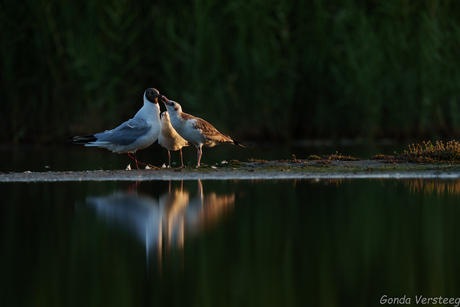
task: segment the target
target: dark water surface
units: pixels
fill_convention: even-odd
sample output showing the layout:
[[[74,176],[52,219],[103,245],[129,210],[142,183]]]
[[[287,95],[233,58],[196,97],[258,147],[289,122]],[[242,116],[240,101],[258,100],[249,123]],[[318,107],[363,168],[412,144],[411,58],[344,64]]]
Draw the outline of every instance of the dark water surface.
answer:
[[[460,235],[458,223],[460,215],[460,181],[442,180],[282,180],[244,181],[63,182],[51,183],[0,183],[2,199],[0,207],[0,306],[284,306],[379,306],[382,296],[411,298],[413,306],[417,296],[460,298]]]

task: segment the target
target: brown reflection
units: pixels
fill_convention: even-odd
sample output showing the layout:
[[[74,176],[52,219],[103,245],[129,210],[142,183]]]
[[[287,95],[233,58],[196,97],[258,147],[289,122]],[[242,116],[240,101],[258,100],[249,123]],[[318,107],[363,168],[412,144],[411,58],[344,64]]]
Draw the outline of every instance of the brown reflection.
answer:
[[[232,210],[235,199],[235,194],[218,195],[214,192],[203,194],[203,187],[201,181],[198,180],[198,196],[191,201],[189,207],[188,221],[195,230],[202,230],[206,228],[208,229],[214,226],[219,222],[221,218],[228,214]],[[200,210],[196,209],[200,208]]]
[[[421,193],[430,194],[434,193],[441,194],[457,195],[460,194],[460,180],[429,179],[403,179],[397,182],[403,182],[404,186],[409,188],[411,192],[416,193]],[[329,178],[322,179],[318,178],[316,179],[310,180],[311,183],[316,184],[323,184],[327,185],[340,186],[344,182],[353,180],[351,179],[327,179]],[[370,181],[378,181],[385,182],[390,179],[379,178],[381,179],[370,179]]]
[[[409,179],[404,181],[404,185],[409,188],[411,192],[418,193],[433,194],[431,193],[443,194],[456,195],[460,194],[460,180],[448,180],[426,179]]]
[[[96,211],[99,217],[103,218],[109,224],[114,225],[134,235],[145,246],[147,258],[156,249],[160,258],[163,250],[169,251],[173,246],[183,248],[186,237],[197,234],[216,225],[225,216],[232,210],[235,200],[235,193],[218,195],[214,192],[203,193],[203,183],[198,179],[196,196],[192,197],[190,192],[184,188],[184,183],[180,181],[180,186],[172,189],[170,181],[168,190],[158,197],[154,197],[137,193],[137,186],[143,183],[132,184],[127,192],[118,192],[111,195],[99,197],[88,197],[85,202]]]
[[[210,229],[218,223],[220,219],[229,213],[233,207],[235,200],[235,194],[217,195],[214,191],[207,194],[203,194],[203,186],[201,180],[198,180],[198,189],[196,197],[190,199],[190,194],[183,189],[183,181],[180,188],[171,191],[171,184],[169,187],[170,191],[160,196],[160,207],[162,207],[164,212],[164,227],[165,233],[164,237],[166,241],[164,245],[169,249],[175,240],[177,247],[183,247],[184,241],[184,231],[187,231],[187,235],[195,234],[205,229]]]

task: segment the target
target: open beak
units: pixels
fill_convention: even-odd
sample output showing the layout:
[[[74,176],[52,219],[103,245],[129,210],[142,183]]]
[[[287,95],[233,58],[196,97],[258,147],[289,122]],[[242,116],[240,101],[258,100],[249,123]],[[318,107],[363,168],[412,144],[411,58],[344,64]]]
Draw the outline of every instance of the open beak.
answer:
[[[167,99],[167,97],[163,95],[160,95],[160,99],[162,100],[165,105],[172,105],[169,103],[169,99]]]

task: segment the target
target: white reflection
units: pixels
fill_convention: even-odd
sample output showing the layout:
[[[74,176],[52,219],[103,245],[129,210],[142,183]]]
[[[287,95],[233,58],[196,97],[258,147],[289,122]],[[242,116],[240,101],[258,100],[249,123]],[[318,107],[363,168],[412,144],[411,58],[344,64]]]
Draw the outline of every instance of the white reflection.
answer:
[[[161,226],[162,214],[161,209],[157,200],[148,196],[118,192],[112,195],[100,197],[88,197],[85,202],[94,208],[98,215],[104,219],[108,224],[118,226],[133,234],[145,245],[147,256],[152,248],[159,245],[159,238],[161,234]]]
[[[111,195],[99,197],[88,197],[85,202],[96,211],[98,216],[104,219],[108,224],[116,226],[134,235],[145,246],[147,258],[156,249],[160,258],[163,249],[169,250],[172,246],[183,247],[186,237],[198,233],[202,230],[214,225],[232,209],[235,199],[235,194],[218,195],[213,192],[203,195],[203,185],[198,179],[198,190],[195,197],[191,198],[189,192],[184,189],[182,181],[179,188],[171,189],[171,181],[168,191],[162,194],[158,198],[131,192],[118,192]]]

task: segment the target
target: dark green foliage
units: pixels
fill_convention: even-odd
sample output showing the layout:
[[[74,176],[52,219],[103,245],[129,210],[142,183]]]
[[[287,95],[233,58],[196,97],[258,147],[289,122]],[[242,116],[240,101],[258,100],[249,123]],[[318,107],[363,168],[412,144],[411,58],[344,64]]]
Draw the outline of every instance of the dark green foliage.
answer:
[[[64,1],[26,1],[24,2],[4,1],[0,6],[0,77],[1,113],[0,141],[48,141],[74,134],[86,134],[113,127],[132,116],[141,105],[143,90],[152,86],[183,105],[185,111],[206,118],[222,130],[245,138],[286,139],[312,137],[368,137],[449,134],[460,132],[460,116],[457,93],[460,82],[460,70],[456,67],[460,61],[460,1],[362,1],[358,0],[264,1],[259,0],[222,2],[208,0],[184,1],[137,1],[113,0],[68,2]]]

